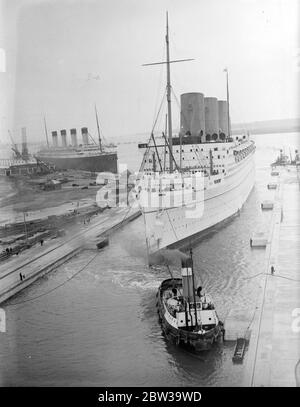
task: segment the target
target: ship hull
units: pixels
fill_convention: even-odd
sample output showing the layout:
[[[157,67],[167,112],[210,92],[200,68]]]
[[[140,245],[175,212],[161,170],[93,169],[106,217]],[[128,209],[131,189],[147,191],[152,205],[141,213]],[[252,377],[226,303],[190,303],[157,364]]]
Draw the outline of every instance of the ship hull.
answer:
[[[149,253],[154,253],[166,247],[174,247],[182,245],[187,240],[193,239],[209,230],[216,225],[221,223],[234,216],[240,210],[247,199],[254,185],[255,173],[253,154],[235,167],[231,174],[227,175],[218,187],[208,189],[204,192],[203,209],[202,215],[198,217],[189,217],[187,208],[183,206],[164,209],[158,212],[150,209],[144,210],[146,230],[147,242]],[[156,223],[164,224],[163,230],[156,231]]]
[[[97,156],[81,157],[57,157],[50,155],[37,155],[37,158],[46,163],[55,166],[56,169],[61,170],[75,169],[80,170],[94,172],[106,172],[117,173],[118,169],[117,162],[117,154],[115,153],[107,154]]]

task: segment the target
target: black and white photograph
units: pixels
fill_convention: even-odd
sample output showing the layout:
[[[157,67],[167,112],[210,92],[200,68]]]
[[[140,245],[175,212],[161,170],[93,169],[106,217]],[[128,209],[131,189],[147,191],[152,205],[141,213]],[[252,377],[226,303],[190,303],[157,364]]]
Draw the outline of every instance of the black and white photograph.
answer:
[[[97,405],[171,402],[200,403],[206,388],[300,388],[300,0],[0,0],[0,388],[94,388]]]

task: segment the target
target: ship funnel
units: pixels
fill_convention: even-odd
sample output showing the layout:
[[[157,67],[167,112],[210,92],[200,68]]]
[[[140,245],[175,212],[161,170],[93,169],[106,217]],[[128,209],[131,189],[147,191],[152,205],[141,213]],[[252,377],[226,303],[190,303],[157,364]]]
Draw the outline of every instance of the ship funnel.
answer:
[[[205,129],[205,118],[204,99],[204,95],[201,93],[185,93],[181,95],[181,126],[180,124],[181,133],[184,137],[184,135],[200,136],[202,141],[204,141]]]
[[[228,106],[227,101],[219,100],[218,103],[218,108],[219,128],[219,136],[220,140],[225,140],[228,136],[229,138],[228,129]]]
[[[194,296],[193,289],[194,284],[193,283],[192,263],[192,259],[190,258],[186,258],[188,259],[182,259],[181,264],[182,265],[181,272],[182,278],[183,292],[183,296],[186,300],[193,301]]]
[[[218,102],[217,98],[213,97],[206,97],[204,98],[205,108],[205,125],[206,137],[206,141],[217,141],[219,138],[219,127]]]
[[[72,145],[73,147],[77,147],[78,146],[77,137],[77,133],[75,128],[74,128],[70,130],[71,138]]]
[[[27,143],[26,128],[24,127],[21,128],[22,142],[22,158],[25,160],[27,160],[29,156],[28,151]]]
[[[82,138],[83,144],[85,145],[89,144],[88,129],[87,127],[83,127],[85,128],[81,128]]]
[[[58,147],[58,140],[57,131],[52,131],[52,139],[54,147]]]
[[[62,145],[63,147],[67,147],[67,139],[66,130],[64,129],[59,132],[61,133]]]

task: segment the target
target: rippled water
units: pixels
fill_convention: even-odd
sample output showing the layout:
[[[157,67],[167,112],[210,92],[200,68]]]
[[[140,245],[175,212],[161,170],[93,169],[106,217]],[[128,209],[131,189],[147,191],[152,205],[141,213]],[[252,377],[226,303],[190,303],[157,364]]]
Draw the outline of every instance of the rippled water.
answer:
[[[162,335],[155,308],[155,294],[160,281],[169,276],[164,270],[148,268],[144,240],[143,219],[139,218],[112,236],[109,247],[105,248],[85,269],[84,266],[96,255],[95,251],[86,251],[55,271],[42,278],[30,287],[6,303],[4,307],[7,313],[7,333],[0,336],[0,381],[7,385],[30,385],[155,386],[237,386],[241,385],[243,365],[232,365],[233,344],[219,344],[211,351],[196,357],[167,343]],[[224,319],[232,308],[243,306],[253,311],[258,289],[258,278],[251,278],[261,270],[264,260],[264,250],[251,249],[249,243],[250,233],[260,230],[267,231],[271,213],[260,209],[261,200],[271,197],[274,192],[266,190],[266,184],[270,177],[269,164],[276,156],[283,139],[265,136],[264,141],[258,139],[256,184],[240,214],[225,225],[214,230],[194,247],[194,260],[197,276],[214,298],[220,319]],[[34,301],[26,301],[48,291],[62,283],[84,267],[83,272],[60,288]],[[296,140],[295,135],[288,135],[284,141],[295,147]],[[123,155],[131,151],[133,146],[124,147]],[[20,306],[11,304],[24,301]]]

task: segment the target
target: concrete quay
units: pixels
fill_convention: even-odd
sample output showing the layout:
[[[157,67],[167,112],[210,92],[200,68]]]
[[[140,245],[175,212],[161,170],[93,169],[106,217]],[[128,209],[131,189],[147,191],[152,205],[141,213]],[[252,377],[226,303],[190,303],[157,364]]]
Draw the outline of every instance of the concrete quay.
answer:
[[[282,169],[282,174],[279,179],[279,186],[275,194],[275,202],[270,229],[270,233],[266,250],[264,273],[261,280],[261,291],[259,295],[254,318],[250,328],[251,333],[248,351],[246,352],[245,363],[244,386],[261,387],[289,387],[300,386],[300,254],[300,186],[297,181],[297,175]],[[274,274],[270,273],[273,265]]]
[[[83,226],[79,229],[73,228],[63,237],[46,241],[43,247],[37,246],[23,252],[18,256],[11,258],[10,261],[4,262],[0,265],[0,303],[2,303],[28,286],[45,274],[53,270],[77,254],[83,249],[92,247],[96,249],[96,243],[103,235],[107,236],[117,229],[141,215],[138,208],[124,208],[112,208],[91,219],[90,223]],[[25,276],[22,280],[20,275]]]

